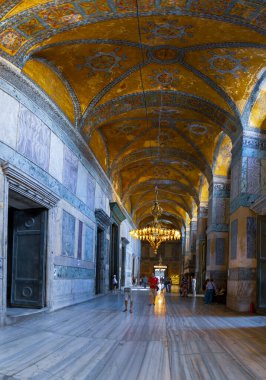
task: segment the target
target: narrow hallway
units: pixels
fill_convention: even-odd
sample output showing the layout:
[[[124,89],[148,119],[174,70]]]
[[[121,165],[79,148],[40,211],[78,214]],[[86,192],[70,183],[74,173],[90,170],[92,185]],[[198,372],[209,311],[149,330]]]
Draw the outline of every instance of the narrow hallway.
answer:
[[[37,314],[31,318],[0,329],[0,379],[51,379],[55,380],[64,379],[118,380],[197,379],[211,380],[230,379],[266,379],[266,316],[239,314],[226,309],[224,305],[204,305],[202,297],[184,299],[175,294],[157,295],[156,306],[149,306],[147,290],[139,289],[135,291],[134,313],[123,313],[123,294],[112,294],[96,298],[90,301],[54,312]]]

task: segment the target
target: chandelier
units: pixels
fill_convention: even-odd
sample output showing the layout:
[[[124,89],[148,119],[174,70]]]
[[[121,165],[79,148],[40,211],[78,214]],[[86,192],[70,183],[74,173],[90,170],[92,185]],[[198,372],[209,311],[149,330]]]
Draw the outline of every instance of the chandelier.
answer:
[[[151,212],[154,218],[153,222],[148,226],[144,228],[140,229],[135,229],[130,231],[130,235],[135,239],[144,240],[148,241],[154,251],[156,256],[159,246],[164,242],[174,240],[179,240],[181,236],[180,231],[175,229],[168,229],[158,220],[161,215],[163,210],[160,206],[157,197],[158,191],[156,186],[155,190],[156,196],[155,202],[154,200],[153,205]]]

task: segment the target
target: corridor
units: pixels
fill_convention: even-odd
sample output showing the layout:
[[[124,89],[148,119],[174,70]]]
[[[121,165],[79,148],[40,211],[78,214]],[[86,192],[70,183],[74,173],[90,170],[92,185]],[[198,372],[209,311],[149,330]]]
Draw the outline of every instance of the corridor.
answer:
[[[148,290],[139,289],[134,291],[135,299],[133,314],[123,312],[123,294],[113,294],[102,296],[87,302],[50,313],[41,313],[30,318],[0,329],[0,379],[27,379],[80,380],[84,379],[95,380],[155,380],[200,379],[209,380],[232,379],[236,380],[257,379],[266,379],[266,316],[239,314],[226,309],[224,305],[204,305],[202,297],[184,299],[174,294],[158,295],[155,306],[149,306]]]

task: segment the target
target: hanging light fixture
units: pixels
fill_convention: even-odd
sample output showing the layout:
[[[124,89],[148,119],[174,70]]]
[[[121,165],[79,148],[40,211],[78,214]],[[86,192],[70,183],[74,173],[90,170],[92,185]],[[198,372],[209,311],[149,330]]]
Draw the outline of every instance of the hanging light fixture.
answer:
[[[156,256],[159,246],[164,242],[174,240],[179,240],[181,236],[180,231],[175,229],[168,229],[159,221],[159,217],[161,216],[163,209],[160,207],[158,199],[158,191],[157,186],[155,189],[156,197],[151,210],[151,215],[152,213],[154,219],[152,223],[148,226],[141,229],[135,229],[130,231],[130,235],[135,239],[144,240],[148,241],[154,251]]]

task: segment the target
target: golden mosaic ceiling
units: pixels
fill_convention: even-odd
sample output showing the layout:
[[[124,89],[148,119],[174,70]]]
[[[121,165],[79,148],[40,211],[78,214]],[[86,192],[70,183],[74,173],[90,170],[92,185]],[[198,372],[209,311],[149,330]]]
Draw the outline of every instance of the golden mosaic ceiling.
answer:
[[[136,222],[142,225],[150,221],[150,212],[156,184],[159,189],[159,199],[164,210],[162,218],[168,224],[180,227],[188,217],[192,217],[194,207],[207,198],[206,190],[214,175],[229,175],[231,143],[243,128],[266,129],[265,116],[265,87],[259,92],[265,70],[266,13],[265,0],[106,0],[48,1],[44,0],[0,1],[1,26],[0,31],[0,55],[19,68],[21,72],[41,88],[79,131],[112,181],[116,191]],[[221,144],[221,131],[225,137]]]

